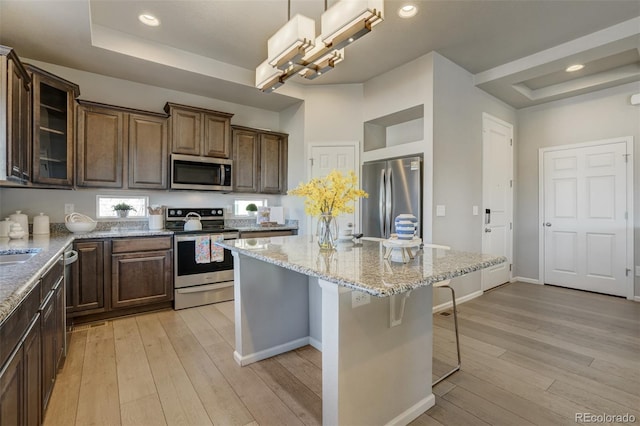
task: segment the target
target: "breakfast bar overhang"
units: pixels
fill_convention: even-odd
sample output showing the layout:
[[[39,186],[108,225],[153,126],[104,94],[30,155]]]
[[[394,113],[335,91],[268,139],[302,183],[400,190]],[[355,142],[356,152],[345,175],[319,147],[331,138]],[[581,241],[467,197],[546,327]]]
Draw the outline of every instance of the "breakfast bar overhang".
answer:
[[[384,258],[386,250],[380,242],[368,241],[331,251],[322,251],[309,235],[260,239],[227,241],[217,243],[233,252],[235,264],[235,359],[242,366],[310,344],[314,304],[310,289],[317,282],[321,289],[320,316],[322,360],[323,425],[384,424],[407,424],[435,404],[431,387],[432,373],[432,284],[505,262],[505,257],[424,247],[407,264]]]

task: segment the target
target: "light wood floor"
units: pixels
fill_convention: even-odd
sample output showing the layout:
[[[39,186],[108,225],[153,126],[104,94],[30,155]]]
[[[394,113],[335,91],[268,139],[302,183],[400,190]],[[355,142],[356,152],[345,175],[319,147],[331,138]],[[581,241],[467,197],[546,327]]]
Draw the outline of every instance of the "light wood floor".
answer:
[[[68,358],[58,377],[45,419],[45,425],[278,425],[321,424],[321,354],[310,346],[241,368],[233,360],[233,303],[225,303],[180,311],[167,311],[112,321],[102,325],[78,329],[71,333]],[[413,425],[575,425],[574,413],[617,414],[630,413],[640,420],[640,304],[616,298],[553,287],[516,283],[498,288],[459,306],[459,322],[461,332],[462,370],[434,388],[436,405],[414,421]],[[434,374],[447,371],[455,355],[452,315],[436,314],[434,318]]]

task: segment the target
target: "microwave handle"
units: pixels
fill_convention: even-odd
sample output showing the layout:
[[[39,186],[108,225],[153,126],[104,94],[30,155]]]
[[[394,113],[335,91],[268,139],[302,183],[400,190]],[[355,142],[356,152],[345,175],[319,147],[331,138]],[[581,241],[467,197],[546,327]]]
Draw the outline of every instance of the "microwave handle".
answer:
[[[225,184],[226,176],[226,168],[224,164],[223,163],[220,167],[221,172],[221,176],[220,185],[224,185]]]

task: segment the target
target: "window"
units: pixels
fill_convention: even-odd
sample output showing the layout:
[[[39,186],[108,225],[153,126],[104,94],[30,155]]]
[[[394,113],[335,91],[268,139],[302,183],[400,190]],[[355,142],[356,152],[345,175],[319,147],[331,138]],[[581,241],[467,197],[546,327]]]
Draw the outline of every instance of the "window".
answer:
[[[133,207],[133,210],[129,210],[128,218],[143,218],[147,216],[148,196],[117,196],[113,195],[109,196],[101,195],[97,195],[97,219],[118,218],[117,212],[113,210],[113,206],[120,203],[125,203]]]
[[[249,216],[251,215],[246,209],[249,204],[254,204],[256,207],[267,206],[267,199],[236,199],[234,202],[234,216]]]

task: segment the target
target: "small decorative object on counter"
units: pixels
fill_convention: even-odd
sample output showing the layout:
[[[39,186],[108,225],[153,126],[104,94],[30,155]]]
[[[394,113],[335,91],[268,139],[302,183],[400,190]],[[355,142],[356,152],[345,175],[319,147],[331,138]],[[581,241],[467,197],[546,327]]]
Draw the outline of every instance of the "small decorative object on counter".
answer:
[[[19,223],[15,222],[11,224],[9,234],[8,234],[10,239],[20,239],[24,238],[27,234]]]
[[[261,224],[270,222],[270,209],[271,208],[262,206],[258,208],[257,219],[257,224]]]
[[[149,230],[162,230],[164,227],[164,210],[163,206],[154,206],[156,205],[148,207],[149,215],[149,219],[148,224]]]
[[[338,228],[336,217],[342,213],[350,213],[354,211],[353,202],[361,197],[369,197],[366,192],[357,188],[357,177],[353,171],[346,175],[336,170],[332,170],[326,177],[316,178],[305,184],[301,184],[293,190],[289,190],[287,194],[305,197],[305,210],[308,215],[319,216],[317,227],[317,235],[318,243],[321,249],[335,249],[338,239]]]
[[[17,210],[15,214],[11,214],[9,217],[12,222],[20,224],[20,225],[22,229],[25,233],[28,233],[28,216],[25,214],[21,213],[21,211]]]
[[[247,205],[246,210],[247,211],[249,215],[256,215],[258,208],[255,203],[251,203]]]
[[[50,231],[50,227],[49,216],[43,214],[45,213],[41,213],[37,216],[34,216],[33,221],[33,235],[49,235]]]
[[[121,218],[127,218],[130,210],[136,211],[134,207],[126,203],[122,202],[115,205],[111,208],[118,214],[116,215]]]
[[[405,240],[410,240],[414,239],[416,233],[417,227],[417,219],[414,215],[410,214],[399,214],[395,219],[395,228],[398,239]]]
[[[78,213],[70,213],[65,218],[65,225],[67,229],[71,232],[76,233],[85,233],[93,231],[97,227],[97,222],[93,219],[85,215]]]
[[[8,218],[4,219],[6,220],[0,222],[0,238],[9,238],[9,233],[11,224],[14,223]]]

